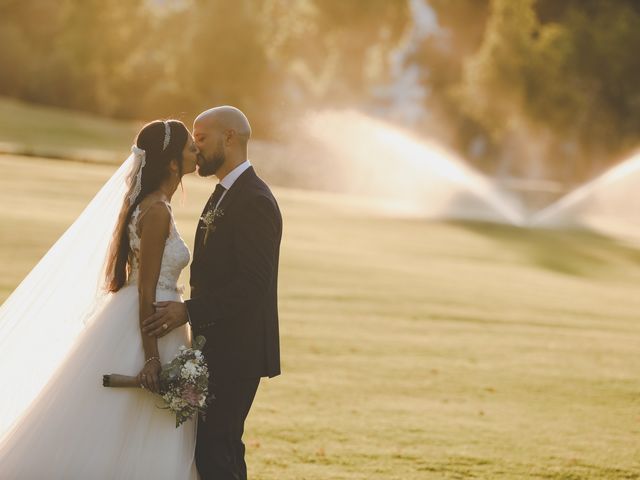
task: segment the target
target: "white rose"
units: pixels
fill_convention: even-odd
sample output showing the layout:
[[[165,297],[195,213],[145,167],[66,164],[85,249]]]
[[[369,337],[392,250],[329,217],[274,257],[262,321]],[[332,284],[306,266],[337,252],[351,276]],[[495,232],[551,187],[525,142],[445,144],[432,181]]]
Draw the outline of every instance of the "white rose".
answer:
[[[186,379],[196,377],[199,373],[199,369],[196,363],[195,363],[191,360],[190,360],[186,362],[181,371],[182,377]]]

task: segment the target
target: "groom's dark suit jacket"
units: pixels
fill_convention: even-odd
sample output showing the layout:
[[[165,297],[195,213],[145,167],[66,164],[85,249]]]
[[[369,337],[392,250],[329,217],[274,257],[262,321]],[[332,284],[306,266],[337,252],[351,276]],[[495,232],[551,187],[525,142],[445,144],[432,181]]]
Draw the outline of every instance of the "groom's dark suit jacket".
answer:
[[[278,264],[282,230],[282,219],[278,205],[269,188],[250,167],[240,176],[226,193],[218,207],[222,215],[216,217],[205,242],[205,226],[201,219],[196,234],[193,259],[190,274],[191,298],[186,303],[194,335],[204,335],[207,340],[204,350],[213,381],[257,377],[272,377],[280,374],[279,331],[277,299]]]

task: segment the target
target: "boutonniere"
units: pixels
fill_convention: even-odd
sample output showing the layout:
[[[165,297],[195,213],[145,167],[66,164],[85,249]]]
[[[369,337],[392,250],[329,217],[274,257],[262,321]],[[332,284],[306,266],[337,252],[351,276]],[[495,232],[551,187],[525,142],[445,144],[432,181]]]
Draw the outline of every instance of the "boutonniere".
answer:
[[[215,208],[215,209],[207,211],[200,219],[203,223],[202,227],[205,231],[204,243],[206,244],[208,237],[209,233],[215,230],[215,220],[225,215],[223,210],[219,208]]]

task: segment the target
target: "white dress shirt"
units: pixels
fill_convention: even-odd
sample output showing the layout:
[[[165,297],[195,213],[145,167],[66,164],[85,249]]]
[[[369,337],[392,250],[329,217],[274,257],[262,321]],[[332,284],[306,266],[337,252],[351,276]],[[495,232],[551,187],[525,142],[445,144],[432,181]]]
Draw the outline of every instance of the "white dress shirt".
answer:
[[[225,176],[220,182],[225,189],[220,198],[220,199],[214,208],[217,208],[220,203],[229,190],[236,181],[251,165],[250,161],[247,159],[246,161],[239,165]]]

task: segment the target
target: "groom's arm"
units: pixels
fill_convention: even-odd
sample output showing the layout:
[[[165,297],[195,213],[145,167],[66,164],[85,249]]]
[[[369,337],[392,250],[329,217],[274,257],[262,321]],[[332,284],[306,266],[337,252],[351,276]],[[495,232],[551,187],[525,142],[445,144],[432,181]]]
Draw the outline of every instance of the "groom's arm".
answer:
[[[238,213],[242,217],[236,222],[235,237],[238,271],[229,284],[213,291],[203,292],[198,297],[186,301],[189,318],[194,326],[212,326],[227,319],[240,316],[265,297],[273,280],[281,234],[280,229],[280,219],[274,203],[267,196],[256,196],[248,201]]]

